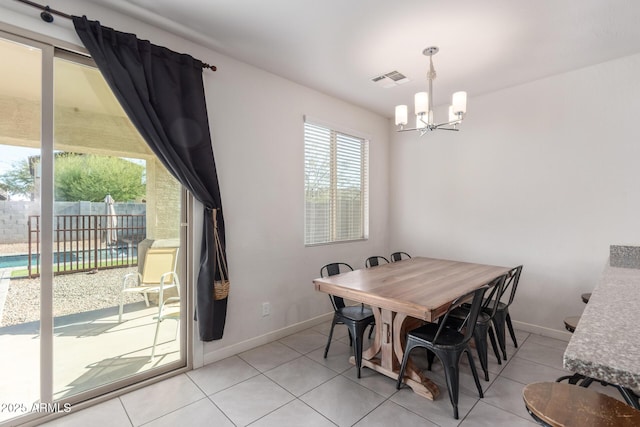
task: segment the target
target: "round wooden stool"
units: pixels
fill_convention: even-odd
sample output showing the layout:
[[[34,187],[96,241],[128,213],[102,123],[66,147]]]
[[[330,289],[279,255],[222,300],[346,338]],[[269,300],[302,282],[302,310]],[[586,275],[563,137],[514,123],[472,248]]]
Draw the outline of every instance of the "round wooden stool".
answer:
[[[584,293],[580,295],[582,300],[585,304],[588,303],[591,296],[591,293]]]
[[[565,328],[570,332],[573,333],[575,330],[580,319],[580,316],[571,316],[564,319]]]
[[[526,385],[523,390],[523,397],[527,410],[534,420],[543,426],[560,427],[586,427],[605,426],[609,427],[640,426],[640,411],[633,408],[625,403],[606,395],[579,386],[552,382],[542,382]]]

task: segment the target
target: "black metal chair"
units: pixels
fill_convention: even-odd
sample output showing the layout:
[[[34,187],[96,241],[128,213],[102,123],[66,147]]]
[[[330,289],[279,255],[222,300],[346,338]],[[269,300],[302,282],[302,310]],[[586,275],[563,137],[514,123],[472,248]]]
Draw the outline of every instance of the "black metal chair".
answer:
[[[349,329],[350,344],[353,344],[357,371],[357,378],[361,377],[360,369],[361,371],[362,353],[364,332],[367,326],[375,324],[375,320],[372,310],[363,305],[351,306],[346,306],[342,297],[329,295],[334,310],[334,314],[331,327],[324,354],[324,358],[326,358],[330,347],[334,328],[336,324],[344,324]],[[341,273],[341,268],[347,271],[353,271],[352,267],[345,263],[331,263],[322,267],[320,273],[321,277],[333,276]]]
[[[403,259],[411,259],[411,257],[408,253],[404,252],[395,252],[390,255],[391,262],[395,262],[399,261]]]
[[[429,323],[408,332],[402,363],[395,388],[400,389],[410,353],[417,347],[427,349],[428,366],[430,370],[434,356],[438,358],[443,364],[449,395],[453,409],[454,418],[458,420],[459,368],[459,362],[462,354],[466,352],[479,395],[482,399],[483,394],[472,354],[469,347],[469,342],[472,336],[481,307],[485,292],[491,286],[483,286],[456,299],[438,323]],[[457,326],[448,321],[450,313],[454,310],[457,305],[473,297],[467,322]]]
[[[478,314],[473,336],[476,349],[484,375],[484,380],[489,381],[488,364],[488,350],[487,335],[490,338],[493,350],[499,364],[501,364],[501,360],[496,341],[491,324],[497,311],[497,307],[500,301],[500,296],[502,295],[507,275],[503,275],[492,282],[492,287],[488,297],[484,298],[479,315]],[[459,325],[466,323],[471,307],[468,303],[461,306],[455,309],[451,312],[450,317],[451,321]]]
[[[519,265],[511,270],[504,286],[500,299],[501,301],[503,295],[510,291],[508,301],[505,303],[500,301],[492,321],[497,335],[497,340],[503,355],[503,359],[507,361],[506,346],[506,329],[508,328],[511,338],[516,349],[518,346],[514,330],[508,308],[514,300],[523,266]]]
[[[374,267],[380,265],[381,262],[388,263],[390,262],[385,257],[381,256],[373,256],[368,258],[365,261],[365,267],[368,268]]]

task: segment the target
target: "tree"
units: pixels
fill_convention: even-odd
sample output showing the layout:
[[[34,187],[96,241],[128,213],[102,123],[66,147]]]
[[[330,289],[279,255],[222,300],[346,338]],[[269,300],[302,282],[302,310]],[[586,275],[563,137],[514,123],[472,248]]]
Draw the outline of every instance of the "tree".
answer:
[[[145,167],[121,158],[71,153],[56,153],[54,160],[54,188],[56,201],[103,201],[105,196],[109,193],[118,202],[132,201],[141,199],[146,194],[146,187],[143,181]],[[39,156],[34,156],[13,164],[11,169],[0,176],[0,188],[13,196],[25,196],[33,201],[36,187],[35,173],[39,166]]]
[[[30,167],[29,159],[23,159],[13,164],[11,169],[0,176],[0,187],[10,195],[17,196],[23,196],[27,197],[31,200],[34,200],[35,182],[33,171],[35,167]],[[37,168],[37,161],[33,161],[33,165]]]
[[[143,181],[145,167],[120,158],[91,155],[80,155],[72,153],[57,154],[55,161],[54,183],[55,199],[59,201],[102,201],[108,193],[118,202],[134,201],[144,197],[146,190]]]

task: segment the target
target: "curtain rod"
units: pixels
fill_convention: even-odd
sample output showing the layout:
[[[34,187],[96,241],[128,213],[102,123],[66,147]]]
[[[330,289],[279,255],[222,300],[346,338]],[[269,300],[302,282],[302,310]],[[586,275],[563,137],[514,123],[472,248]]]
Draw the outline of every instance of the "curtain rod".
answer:
[[[67,19],[72,20],[72,16],[63,12],[53,9],[51,9],[48,5],[46,6],[33,2],[29,0],[14,0],[19,2],[38,9],[42,10],[40,16],[42,20],[48,23],[52,23],[54,19],[52,15],[56,15]],[[202,63],[202,67],[215,71],[217,70],[217,67],[201,61]]]

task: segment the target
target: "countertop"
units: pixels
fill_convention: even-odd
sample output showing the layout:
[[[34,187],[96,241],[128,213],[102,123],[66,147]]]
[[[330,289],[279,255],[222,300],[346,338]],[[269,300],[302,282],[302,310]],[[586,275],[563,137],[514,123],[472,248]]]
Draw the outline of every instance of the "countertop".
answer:
[[[600,380],[636,390],[640,390],[640,269],[615,267],[611,267],[608,261],[587,305],[564,353],[564,368]]]

